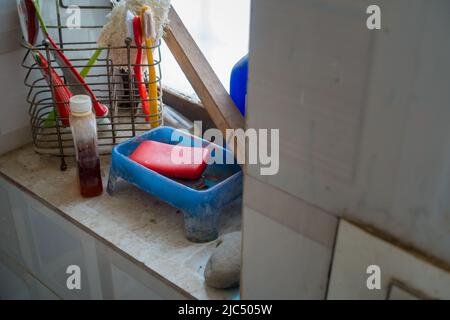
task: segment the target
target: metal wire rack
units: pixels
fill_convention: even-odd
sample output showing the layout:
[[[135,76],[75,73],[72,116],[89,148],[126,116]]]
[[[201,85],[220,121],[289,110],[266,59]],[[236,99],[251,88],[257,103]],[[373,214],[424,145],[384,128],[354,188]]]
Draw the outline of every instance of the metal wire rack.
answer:
[[[40,52],[48,62],[48,72],[55,70],[67,86],[77,86],[64,77],[63,66],[58,65],[54,57],[55,50],[62,50],[78,71],[86,65],[90,57],[97,48],[102,49],[102,54],[98,59],[85,79],[100,103],[108,107],[109,111],[108,115],[102,118],[97,118],[98,142],[100,154],[109,154],[114,145],[148,130],[155,124],[148,121],[148,117],[153,118],[156,114],[146,115],[143,111],[137,89],[137,82],[131,71],[135,65],[131,58],[130,50],[135,49],[130,38],[126,39],[122,47],[106,47],[100,48],[95,41],[65,41],[64,30],[69,28],[62,24],[61,12],[69,7],[64,0],[55,0],[55,11],[57,24],[48,24],[46,28],[55,35],[54,39],[60,49],[53,49],[46,40],[37,45],[31,46],[22,39],[22,46],[28,50],[21,64],[27,70],[24,85],[29,88],[27,98],[32,134],[32,138],[36,153],[58,156],[61,160],[61,171],[67,168],[65,158],[74,155],[73,143],[70,128],[63,125],[65,119],[60,117],[57,111],[57,102],[55,98],[55,84],[51,81],[47,82],[41,71],[42,67],[30,57],[32,53]],[[158,110],[157,125],[162,125],[163,112],[161,77],[161,54],[160,41],[152,46],[154,59],[153,64],[139,64],[145,71],[149,65],[155,66],[158,91]],[[117,49],[127,50],[127,65],[114,64],[110,58],[110,52]],[[112,5],[79,5],[79,10],[103,10],[105,15],[112,9]],[[83,25],[79,29],[70,32],[85,32],[89,30],[100,30],[102,25]],[[148,84],[148,78],[145,73],[144,83]],[[55,117],[49,121],[50,115]]]

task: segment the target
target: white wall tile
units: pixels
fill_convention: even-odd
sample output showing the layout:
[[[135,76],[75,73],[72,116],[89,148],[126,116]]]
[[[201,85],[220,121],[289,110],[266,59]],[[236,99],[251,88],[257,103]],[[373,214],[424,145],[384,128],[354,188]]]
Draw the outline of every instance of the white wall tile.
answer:
[[[34,278],[49,288],[51,292],[64,299],[185,299],[191,297],[187,294],[170,284],[164,279],[123,256],[99,240],[65,219],[36,199],[22,191],[4,179],[0,177],[0,255],[0,261],[4,255],[13,262],[8,270],[0,268],[0,280],[9,277],[9,269],[19,274],[19,278]],[[38,286],[33,289],[38,291],[28,294],[20,280],[14,278],[9,286],[0,292],[6,296],[22,294],[24,298],[30,298],[42,297],[46,291],[44,287],[40,292]],[[69,290],[65,284],[69,275],[66,272],[68,265],[78,265],[81,270],[81,290]],[[30,275],[21,276],[24,271]]]
[[[36,258],[36,264],[33,268],[39,277],[60,296],[66,299],[92,299],[101,298],[98,293],[101,292],[99,279],[94,240],[77,229],[67,221],[37,201],[27,196],[24,198],[28,205],[27,215],[31,236],[32,248]],[[79,267],[81,271],[81,290],[71,290],[67,287],[66,282],[69,276],[66,272],[69,265],[75,265]]]
[[[60,299],[57,295],[44,285],[24,268],[18,264],[14,262],[14,260],[5,255],[0,252],[0,300],[10,299],[19,300],[31,299],[50,300]]]
[[[243,254],[241,288],[241,299],[324,299],[328,278],[332,249],[316,242],[298,233],[293,230],[275,222],[262,214],[244,206],[243,213]]]
[[[11,201],[7,185],[3,179],[0,179],[0,250],[19,261],[21,260],[20,246],[16,231],[14,219],[14,209],[12,201]]]
[[[391,281],[395,280],[404,284],[413,292],[419,292],[428,298],[441,299],[450,299],[450,272],[435,266],[419,255],[413,254],[383,240],[371,234],[344,220],[340,221],[328,292],[328,299],[386,299]],[[368,265],[376,265],[380,267],[381,273],[381,289],[368,290],[366,282],[369,276],[366,272]]]
[[[280,129],[280,172],[273,176],[259,176],[259,167],[249,166],[247,172],[252,176],[337,216],[349,216],[384,230],[404,242],[450,263],[450,232],[448,228],[450,205],[450,132],[448,128],[450,93],[447,87],[450,82],[450,45],[447,32],[450,28],[450,2],[444,0],[428,1],[417,0],[335,1],[276,1],[262,0],[253,3],[247,125],[248,127]],[[379,4],[382,11],[382,31],[369,31],[366,27],[366,9],[369,4]]]
[[[133,299],[142,300],[181,299],[188,299],[189,297],[185,295],[161,279],[138,267],[135,263],[128,260],[107,246],[102,243],[96,243],[98,257],[101,282],[104,299]]]

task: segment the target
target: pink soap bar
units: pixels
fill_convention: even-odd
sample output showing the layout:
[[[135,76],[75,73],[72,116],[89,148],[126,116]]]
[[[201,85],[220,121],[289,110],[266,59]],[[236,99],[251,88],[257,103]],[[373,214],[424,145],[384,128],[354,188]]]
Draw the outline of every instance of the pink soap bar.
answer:
[[[146,140],[139,145],[129,157],[132,160],[148,168],[168,177],[187,179],[197,179],[201,177],[202,173],[206,167],[206,162],[209,156],[209,151],[207,148],[197,147],[187,147],[162,143],[156,141]]]

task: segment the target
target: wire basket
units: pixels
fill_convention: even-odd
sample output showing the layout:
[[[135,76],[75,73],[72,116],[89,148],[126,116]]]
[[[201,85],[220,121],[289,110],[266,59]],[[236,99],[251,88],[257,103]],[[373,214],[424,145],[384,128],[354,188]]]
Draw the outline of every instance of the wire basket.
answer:
[[[51,81],[47,82],[42,73],[42,67],[31,57],[31,53],[40,52],[48,62],[48,73],[53,68],[67,86],[73,86],[78,84],[71,83],[64,76],[62,68],[54,58],[54,50],[61,50],[68,58],[78,71],[85,67],[89,59],[98,48],[102,49],[102,53],[84,80],[100,102],[109,109],[108,115],[102,118],[97,117],[98,145],[101,154],[109,154],[114,145],[162,124],[162,114],[163,108],[160,64],[161,60],[160,40],[152,46],[154,60],[152,64],[138,64],[145,70],[153,64],[156,72],[158,114],[144,114],[137,88],[137,82],[131,71],[135,65],[132,60],[130,50],[136,49],[131,40],[127,38],[122,47],[108,47],[100,48],[95,41],[72,40],[78,31],[80,35],[94,31],[99,33],[103,25],[82,25],[74,30],[70,30],[70,38],[65,34],[69,28],[61,23],[63,14],[70,6],[63,0],[54,0],[54,5],[56,24],[47,23],[47,28],[60,49],[53,49],[46,40],[35,46],[31,46],[23,40],[21,45],[27,49],[22,65],[27,71],[24,83],[29,88],[27,98],[34,148],[37,153],[58,156],[61,160],[61,171],[67,168],[65,157],[75,155],[70,127],[63,125],[68,122],[58,114],[55,96],[55,84]],[[104,5],[78,5],[81,12],[92,12],[97,10],[105,16],[112,8],[109,2],[101,1]],[[127,50],[127,64],[122,65],[114,64],[110,58],[110,52],[117,49]],[[144,80],[146,87],[148,83],[148,75],[144,72]],[[150,123],[149,118],[154,120],[156,115],[158,119]]]

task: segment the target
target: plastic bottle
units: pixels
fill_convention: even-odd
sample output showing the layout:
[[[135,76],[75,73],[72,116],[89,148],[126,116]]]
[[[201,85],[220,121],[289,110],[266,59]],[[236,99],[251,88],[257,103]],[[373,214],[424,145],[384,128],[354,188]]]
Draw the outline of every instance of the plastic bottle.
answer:
[[[70,98],[70,107],[71,113],[70,118],[70,122],[76,155],[80,192],[83,197],[92,197],[100,195],[103,190],[97,141],[96,118],[92,111],[92,102],[90,97],[86,95],[76,95]]]
[[[245,116],[245,106],[247,91],[248,66],[248,55],[246,55],[238,61],[234,66],[231,73],[230,82],[230,95],[236,105],[240,111],[243,116]]]

